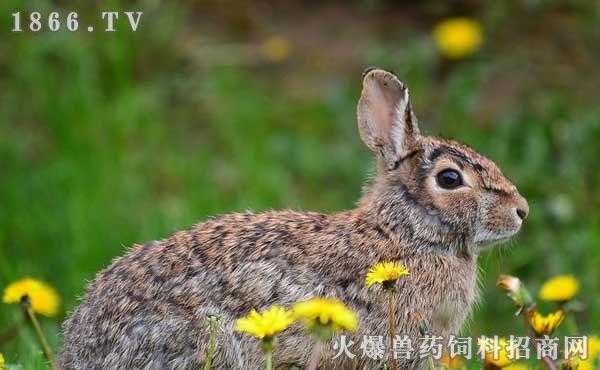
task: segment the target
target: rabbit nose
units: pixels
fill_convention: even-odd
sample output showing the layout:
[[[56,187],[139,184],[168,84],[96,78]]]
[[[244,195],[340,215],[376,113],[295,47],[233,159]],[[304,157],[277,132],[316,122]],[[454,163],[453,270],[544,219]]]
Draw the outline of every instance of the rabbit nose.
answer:
[[[524,197],[517,193],[516,212],[520,219],[524,221],[527,217],[529,213],[529,208],[528,203]]]

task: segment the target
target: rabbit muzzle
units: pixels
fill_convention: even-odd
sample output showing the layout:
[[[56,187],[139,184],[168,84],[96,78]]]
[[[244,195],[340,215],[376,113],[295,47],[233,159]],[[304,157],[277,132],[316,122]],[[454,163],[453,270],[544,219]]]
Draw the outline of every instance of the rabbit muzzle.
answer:
[[[521,195],[515,191],[509,194],[503,193],[495,193],[487,194],[482,201],[477,224],[475,230],[474,243],[479,246],[486,246],[498,243],[509,239],[518,233],[529,214],[529,206],[527,200]]]

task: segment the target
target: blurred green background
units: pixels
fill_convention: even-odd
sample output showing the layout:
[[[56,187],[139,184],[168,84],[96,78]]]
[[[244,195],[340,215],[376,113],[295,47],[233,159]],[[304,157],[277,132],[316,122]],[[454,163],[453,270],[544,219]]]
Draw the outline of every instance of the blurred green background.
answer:
[[[58,327],[96,272],[134,243],[163,238],[210,215],[248,209],[295,208],[331,212],[352,208],[371,167],[371,155],[358,138],[354,113],[363,69],[372,64],[393,70],[408,83],[423,132],[459,139],[496,161],[530,201],[531,216],[519,237],[509,244],[480,257],[482,301],[464,334],[520,334],[522,324],[513,318],[514,308],[494,283],[499,273],[517,274],[534,292],[550,275],[572,273],[581,281],[580,299],[587,307],[576,317],[582,333],[600,333],[600,105],[597,98],[600,85],[600,2],[592,1],[519,0],[515,1],[335,1],[318,3],[306,1],[230,1],[172,2],[153,0],[137,2],[35,1],[4,0],[0,5],[0,287],[27,275],[54,284],[64,301],[59,318],[40,318],[54,348],[60,347]],[[0,310],[0,350],[10,363],[19,363],[25,368],[44,368],[42,356],[34,336],[16,306],[1,305]],[[482,24],[483,44],[475,54],[454,61],[443,58],[432,39],[432,30],[437,23],[452,16],[469,16]],[[97,24],[97,31],[27,32],[29,11],[52,12],[78,11],[81,24]],[[140,28],[134,33],[121,18],[114,33],[100,32],[100,12],[106,10],[143,10]],[[22,11],[23,33],[11,33],[15,11]]]

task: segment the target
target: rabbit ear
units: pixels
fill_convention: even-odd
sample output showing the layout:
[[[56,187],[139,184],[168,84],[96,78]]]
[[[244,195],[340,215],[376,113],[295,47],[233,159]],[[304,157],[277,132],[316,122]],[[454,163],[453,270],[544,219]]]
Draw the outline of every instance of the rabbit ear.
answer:
[[[416,117],[413,112],[410,104],[408,88],[392,73],[379,69],[371,69],[364,74],[362,92],[357,109],[357,117],[359,130],[361,138],[366,145],[383,160],[389,169],[395,168],[400,160],[412,151],[412,145],[419,133]]]

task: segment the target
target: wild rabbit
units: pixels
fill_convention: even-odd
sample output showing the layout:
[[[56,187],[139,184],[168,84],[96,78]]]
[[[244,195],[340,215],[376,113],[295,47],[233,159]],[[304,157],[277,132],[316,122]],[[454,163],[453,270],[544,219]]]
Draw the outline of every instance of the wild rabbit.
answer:
[[[261,310],[275,304],[286,306],[316,296],[328,296],[340,299],[359,314],[359,329],[346,339],[359,344],[363,335],[385,335],[387,331],[387,310],[381,289],[365,288],[365,276],[371,265],[384,260],[398,261],[410,268],[411,274],[397,281],[397,333],[417,338],[422,320],[430,324],[432,334],[446,337],[458,332],[477,298],[477,258],[483,247],[509,238],[518,232],[528,213],[528,204],[493,162],[465,146],[453,141],[421,135],[409,99],[408,89],[394,74],[380,69],[372,69],[365,72],[357,113],[360,138],[376,156],[377,172],[355,209],[331,215],[287,210],[259,214],[241,213],[215,217],[162,240],[136,246],[98,274],[79,305],[64,324],[64,347],[58,361],[59,369],[198,369],[203,365],[207,342],[206,317],[212,314],[222,317],[213,369],[258,369],[264,365],[258,340],[233,332],[234,321],[254,308]],[[274,356],[274,364],[283,368],[287,364],[305,365],[313,342],[300,327],[293,326],[279,336]],[[333,361],[327,353],[321,366],[325,368],[376,368],[359,355],[353,360],[342,356]],[[422,360],[398,359],[400,368],[420,368]]]

